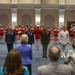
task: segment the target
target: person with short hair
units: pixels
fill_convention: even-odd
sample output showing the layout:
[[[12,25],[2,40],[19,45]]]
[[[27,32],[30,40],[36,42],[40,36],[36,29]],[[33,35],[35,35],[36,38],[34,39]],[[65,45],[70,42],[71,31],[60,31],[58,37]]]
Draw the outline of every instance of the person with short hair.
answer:
[[[69,37],[70,45],[73,39],[74,39],[74,35],[75,31],[73,26],[72,25],[69,31]]]
[[[64,64],[59,63],[60,53],[61,53],[59,48],[56,46],[51,46],[49,49],[48,55],[50,59],[51,64],[50,62],[49,64],[38,67],[38,75],[71,75],[72,67],[69,66]]]
[[[13,48],[7,55],[5,61],[4,66],[0,68],[0,75],[29,75],[29,72],[27,67],[23,66],[22,67],[22,63],[20,53],[17,49]]]
[[[42,50],[43,53],[42,54],[43,59],[44,57],[47,58],[47,51],[48,45],[50,41],[50,32],[49,32],[47,27],[45,27],[43,31],[41,33],[41,41],[43,52]]]
[[[0,24],[0,43],[4,43],[3,42],[4,30],[3,26]]]
[[[32,65],[32,47],[29,43],[28,45],[28,35],[26,34],[22,34],[20,38],[20,42],[19,45],[18,43],[16,47],[20,52],[22,60],[22,65],[27,66],[29,71],[30,75],[32,74],[31,63]]]
[[[11,24],[10,26],[9,24],[8,29],[5,33],[5,41],[7,46],[8,52],[12,49],[13,49],[13,45],[15,42],[15,32],[13,30]]]
[[[63,26],[63,30],[59,32],[58,36],[59,42],[62,46],[62,50],[65,51],[65,46],[66,48],[67,43],[69,43],[69,33],[66,28],[67,27]]]
[[[34,33],[32,32],[30,27],[28,25],[28,29],[29,30],[25,31],[25,34],[29,35],[28,36],[28,44],[32,45],[34,42]]]
[[[34,32],[35,44],[36,47],[34,48],[37,50],[39,50],[39,44],[41,36],[40,37],[41,33],[40,25],[37,25],[35,29],[34,28]]]
[[[66,28],[67,27],[63,26],[63,30],[59,32],[58,37],[58,39],[62,49],[60,50],[62,50],[61,54],[61,58],[65,58],[65,53],[66,47],[69,42],[69,33]]]
[[[58,27],[56,26],[53,31],[54,33],[54,41],[55,43],[53,44],[57,44],[58,39],[58,35],[59,31]]]

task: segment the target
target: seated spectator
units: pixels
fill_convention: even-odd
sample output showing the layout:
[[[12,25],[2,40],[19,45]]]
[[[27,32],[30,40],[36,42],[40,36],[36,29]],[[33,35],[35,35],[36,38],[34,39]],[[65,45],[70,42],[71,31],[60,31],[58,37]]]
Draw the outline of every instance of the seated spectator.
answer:
[[[51,46],[49,49],[49,54],[48,55],[50,59],[50,62],[52,62],[46,65],[44,65],[40,67],[38,67],[38,75],[71,75],[72,67],[68,66],[69,65],[62,64],[57,61],[59,61],[60,53],[60,49],[59,48],[55,46]]]
[[[0,75],[29,75],[29,71],[28,71],[27,67],[23,66],[22,65],[21,57],[19,51],[16,49],[12,49],[7,55],[5,61],[4,66],[0,68]]]
[[[72,44],[71,44],[73,48],[73,50],[69,50],[65,58],[65,64],[69,65],[69,66],[72,66],[73,68],[75,70],[75,39],[73,39]],[[75,71],[74,72],[75,72]]]
[[[30,74],[31,75],[31,69],[32,57],[32,47],[29,43],[28,45],[28,35],[26,34],[22,34],[21,38],[20,39],[20,44],[17,44],[16,48],[18,49],[21,55],[22,61],[22,65],[27,66]]]

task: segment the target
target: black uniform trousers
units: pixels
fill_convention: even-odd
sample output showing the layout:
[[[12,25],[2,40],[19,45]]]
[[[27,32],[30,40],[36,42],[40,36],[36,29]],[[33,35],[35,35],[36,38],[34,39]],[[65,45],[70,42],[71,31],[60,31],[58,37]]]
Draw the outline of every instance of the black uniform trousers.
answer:
[[[13,50],[13,43],[11,44],[7,44],[8,53],[12,48]]]

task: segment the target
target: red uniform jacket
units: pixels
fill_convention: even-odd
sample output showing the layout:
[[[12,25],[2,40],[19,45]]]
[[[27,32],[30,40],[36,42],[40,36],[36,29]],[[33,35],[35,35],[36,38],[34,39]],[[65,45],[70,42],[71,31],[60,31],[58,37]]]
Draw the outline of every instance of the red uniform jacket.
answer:
[[[35,39],[40,39],[41,29],[40,28],[36,28],[34,31]]]
[[[31,31],[34,32],[34,28],[31,28]]]
[[[21,28],[21,35],[24,34],[26,29],[25,28]]]
[[[14,31],[17,36],[18,34],[18,28],[15,28]]]
[[[70,37],[74,37],[74,29],[72,27],[69,31]]]
[[[54,29],[54,36],[57,37],[59,32],[58,29]]]
[[[6,27],[5,30],[8,30],[8,27]]]
[[[3,37],[4,31],[3,33],[4,29],[5,28],[0,28],[0,35],[2,35]]]

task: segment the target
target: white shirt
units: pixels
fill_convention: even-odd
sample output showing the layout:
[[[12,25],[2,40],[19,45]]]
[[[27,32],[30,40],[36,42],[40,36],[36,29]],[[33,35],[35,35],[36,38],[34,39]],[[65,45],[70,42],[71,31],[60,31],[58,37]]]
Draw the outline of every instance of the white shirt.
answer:
[[[59,42],[62,44],[67,44],[69,39],[69,32],[67,31],[60,31],[58,35]]]

